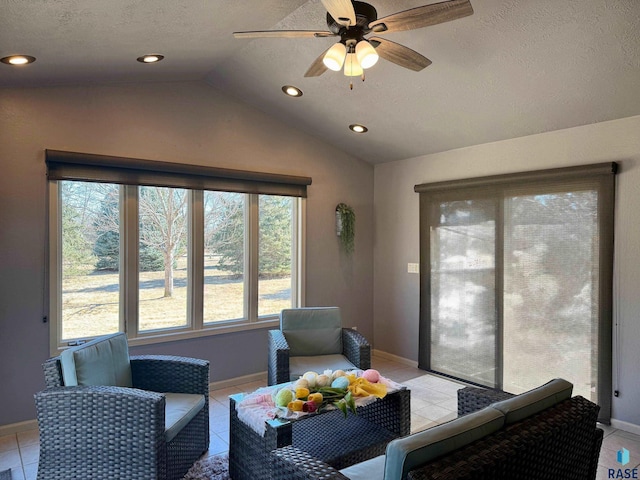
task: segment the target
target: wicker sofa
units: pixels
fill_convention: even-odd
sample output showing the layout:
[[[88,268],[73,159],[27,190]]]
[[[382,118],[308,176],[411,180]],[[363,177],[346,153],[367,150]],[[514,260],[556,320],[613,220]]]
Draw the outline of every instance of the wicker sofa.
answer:
[[[390,442],[384,455],[338,471],[312,457],[305,452],[289,446],[275,450],[272,454],[272,470],[276,479],[287,480],[305,479],[394,480],[474,479],[483,480],[553,480],[592,480],[596,478],[598,459],[604,431],[596,427],[599,406],[579,396],[571,397],[572,385],[559,378],[529,392],[516,396],[494,391],[474,388],[462,389],[459,393],[462,415],[455,420]]]
[[[180,480],[192,464],[209,448],[209,361],[182,357],[153,355],[129,357],[125,334],[103,336],[80,346],[68,349],[59,357],[51,358],[43,364],[46,389],[35,394],[35,399],[40,436],[40,452],[37,479],[42,480],[93,479]]]

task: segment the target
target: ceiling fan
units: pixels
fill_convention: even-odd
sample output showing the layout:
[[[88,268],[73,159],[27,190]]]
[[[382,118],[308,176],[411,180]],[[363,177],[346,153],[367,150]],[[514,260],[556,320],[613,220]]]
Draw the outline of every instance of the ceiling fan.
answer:
[[[428,58],[405,46],[377,36],[365,38],[369,33],[382,34],[417,29],[450,21],[474,14],[469,0],[450,0],[423,6],[403,11],[378,19],[376,9],[371,5],[362,1],[342,0],[320,0],[327,11],[327,23],[328,31],[296,30],[249,31],[232,33],[237,38],[276,38],[341,37],[338,42],[323,52],[312,64],[305,74],[305,77],[321,76],[328,69],[339,71],[344,67],[344,74],[348,76],[363,76],[363,70],[373,66],[377,61],[381,57],[402,67],[415,71],[420,71],[432,63]]]

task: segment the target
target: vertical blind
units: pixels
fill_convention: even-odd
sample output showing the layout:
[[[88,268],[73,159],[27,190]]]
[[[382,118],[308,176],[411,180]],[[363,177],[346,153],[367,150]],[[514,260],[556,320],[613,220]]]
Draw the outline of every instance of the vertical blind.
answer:
[[[420,311],[420,367],[470,382],[520,394],[557,376],[574,383],[574,392],[601,405],[601,421],[609,421],[611,408],[613,227],[615,163],[600,164],[418,185],[414,188],[420,195],[421,304]]]

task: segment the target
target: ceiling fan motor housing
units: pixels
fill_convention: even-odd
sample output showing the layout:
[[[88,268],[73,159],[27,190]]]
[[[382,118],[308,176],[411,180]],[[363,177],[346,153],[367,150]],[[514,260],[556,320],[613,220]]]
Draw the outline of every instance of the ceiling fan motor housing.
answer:
[[[353,4],[356,16],[356,25],[353,25],[346,27],[339,23],[327,12],[327,26],[332,33],[344,36],[345,31],[356,28],[362,31],[363,36],[371,31],[368,27],[370,22],[377,20],[377,11],[373,6],[367,3],[358,1],[353,1]]]

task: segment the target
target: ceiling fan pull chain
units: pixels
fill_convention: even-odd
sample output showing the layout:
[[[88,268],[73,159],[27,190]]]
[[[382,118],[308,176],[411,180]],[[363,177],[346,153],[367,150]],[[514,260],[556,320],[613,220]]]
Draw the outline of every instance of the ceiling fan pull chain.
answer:
[[[361,77],[361,78],[364,83],[365,79],[365,74],[363,70],[363,73]]]
[[[351,91],[352,89],[353,91],[353,86],[352,77],[350,77],[349,86]]]

